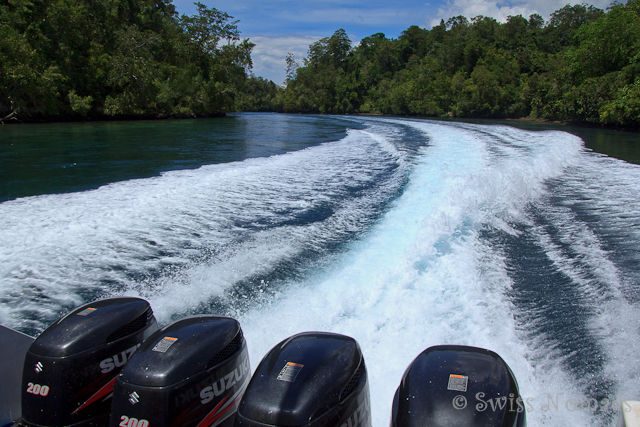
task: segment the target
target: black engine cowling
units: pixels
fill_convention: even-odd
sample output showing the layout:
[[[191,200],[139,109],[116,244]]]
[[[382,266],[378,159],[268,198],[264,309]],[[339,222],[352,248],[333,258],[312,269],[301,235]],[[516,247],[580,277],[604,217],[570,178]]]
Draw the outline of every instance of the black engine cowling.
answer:
[[[371,427],[371,416],[368,381],[364,360],[359,346],[353,338],[333,333],[308,332],[293,336],[281,342],[264,357],[253,376],[239,407],[236,417],[235,427],[264,427],[268,426],[299,427],[305,426],[318,427]]]
[[[127,361],[145,339],[158,329],[155,317],[147,301],[137,298],[112,298],[94,302],[78,308],[51,325],[32,343],[25,357],[22,380],[22,423],[31,426],[108,426],[111,403],[110,398],[117,375]]]
[[[238,403],[249,381],[251,373],[246,342],[239,324],[236,320],[226,317],[202,315],[182,319],[159,330],[143,344],[118,377],[114,392],[110,425],[114,427],[147,427],[232,426]]]
[[[431,347],[422,352],[408,367],[396,392],[392,408],[391,427],[449,427],[453,426],[486,427],[525,427],[525,408],[514,376],[507,364],[494,352],[480,348],[450,345]]]

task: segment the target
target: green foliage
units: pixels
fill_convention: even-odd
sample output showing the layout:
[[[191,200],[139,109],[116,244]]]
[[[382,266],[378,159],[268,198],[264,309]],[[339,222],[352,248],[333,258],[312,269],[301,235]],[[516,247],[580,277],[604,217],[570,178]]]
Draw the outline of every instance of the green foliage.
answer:
[[[273,82],[260,77],[251,76],[245,83],[236,97],[236,103],[237,111],[251,111],[255,112],[278,111],[282,111],[282,95],[283,89]]]
[[[170,0],[10,0],[0,4],[0,118],[16,110],[21,118],[52,116],[90,116],[132,114],[136,115],[213,114],[235,109],[236,96],[247,79],[247,72],[252,66],[250,54],[254,45],[247,40],[241,40],[236,21],[225,13],[197,2],[197,15],[179,17]]]
[[[570,48],[567,52],[571,68],[579,78],[594,77],[621,70],[626,66],[640,61],[640,15],[633,8],[616,5],[611,8],[609,12],[595,21],[587,23],[578,29],[575,37],[578,42],[577,46]]]
[[[181,26],[189,37],[202,52],[208,54],[215,54],[218,49],[218,44],[221,39],[239,40],[239,33],[237,27],[239,21],[227,22],[233,18],[226,13],[214,8],[210,9],[205,5],[199,2],[195,3],[198,11],[198,15],[190,16],[183,15],[179,21]]]
[[[600,118],[603,123],[628,125],[633,126],[640,126],[640,79],[631,85],[626,85],[617,91],[611,101],[599,108]]]
[[[299,65],[295,60],[294,56],[292,52],[288,52],[286,58],[287,69],[286,70],[286,80],[289,81],[294,80],[296,76],[296,72],[299,67]]]
[[[566,46],[574,45],[575,41],[574,36],[576,32],[582,25],[595,20],[603,15],[603,10],[585,4],[569,5],[569,4],[552,14],[548,25],[545,29],[544,47],[548,51],[555,52]]]
[[[307,60],[307,64],[313,67],[319,67],[332,65],[336,67],[341,66],[347,55],[351,47],[351,42],[344,29],[338,29],[331,37],[322,39],[310,45]]]
[[[86,116],[89,111],[90,111],[93,100],[92,96],[81,97],[76,94],[75,90],[71,90],[68,95],[71,108],[73,112],[81,115]]]
[[[389,39],[380,33],[363,38],[358,46],[352,48],[343,29],[311,45],[302,67],[298,67],[292,56],[288,57],[287,87],[279,96],[278,111],[314,113],[356,113],[498,118],[529,118],[627,126],[639,126],[640,119],[640,0],[630,0],[626,5],[615,4],[606,12],[586,4],[568,5],[556,11],[546,25],[542,17],[535,14],[529,17],[511,16],[503,24],[489,17],[477,16],[469,20],[462,16],[453,17],[428,31],[412,25],[396,39]]]
[[[196,2],[197,15],[179,17],[170,0],[7,0],[0,3],[0,117],[36,118],[45,116],[166,115],[214,114],[227,111],[274,111],[316,113],[362,113],[460,117],[515,118],[521,117],[623,126],[640,126],[640,0],[628,0],[627,4],[614,3],[606,12],[585,4],[567,5],[554,12],[547,23],[538,15],[509,17],[503,24],[490,17],[453,17],[428,30],[412,25],[395,40],[378,33],[364,38],[355,48],[343,28],[311,45],[301,67],[292,54],[288,54],[286,89],[262,78],[246,75],[251,68],[253,43],[240,37],[236,19],[223,12]]]

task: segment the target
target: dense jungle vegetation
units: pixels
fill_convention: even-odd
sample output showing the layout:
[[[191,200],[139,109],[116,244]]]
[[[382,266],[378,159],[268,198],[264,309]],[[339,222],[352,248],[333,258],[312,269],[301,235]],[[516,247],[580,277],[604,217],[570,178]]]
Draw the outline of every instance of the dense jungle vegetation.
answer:
[[[213,114],[228,111],[268,111],[314,113],[362,113],[477,118],[530,118],[627,127],[640,127],[640,0],[612,4],[606,11],[585,4],[566,6],[553,13],[547,22],[539,15],[509,17],[503,24],[490,17],[453,17],[428,30],[412,25],[395,40],[378,33],[365,38],[355,47],[343,29],[312,44],[301,64],[288,55],[286,89],[250,73],[252,43],[247,39],[241,40],[236,21],[225,13],[198,3],[198,15],[180,17],[169,0],[4,0],[0,5],[0,118],[13,114],[20,117]]]
[[[241,40],[236,21],[225,13],[197,2],[198,15],[178,16],[170,0],[2,0],[0,4],[0,119],[9,115],[24,119],[42,117],[149,115],[210,115],[234,109],[234,97],[247,80],[246,69],[251,66],[251,50],[253,46],[247,39]]]
[[[640,126],[640,0],[630,0],[625,4],[612,4],[606,12],[588,5],[568,5],[553,13],[547,23],[538,15],[509,17],[506,23],[499,23],[493,18],[478,16],[470,20],[460,15],[428,30],[413,26],[404,31],[398,39],[389,39],[380,33],[365,38],[353,49],[345,31],[341,29],[311,45],[301,67],[289,55],[286,91],[269,91],[266,83],[254,89],[263,88],[260,108],[288,112],[321,113],[371,113],[472,118],[529,118],[636,127]]]

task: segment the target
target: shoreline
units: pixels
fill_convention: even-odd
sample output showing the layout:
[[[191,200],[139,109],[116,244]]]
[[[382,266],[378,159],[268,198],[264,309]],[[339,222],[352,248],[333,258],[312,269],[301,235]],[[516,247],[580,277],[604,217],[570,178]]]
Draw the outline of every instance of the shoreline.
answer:
[[[168,114],[161,113],[141,114],[95,115],[85,117],[76,115],[48,116],[42,115],[24,118],[20,118],[11,114],[4,118],[0,118],[0,126],[6,124],[66,123],[101,122],[132,121],[177,120],[208,118],[224,118],[229,113],[257,113],[253,111],[234,111],[203,114],[198,113]],[[570,126],[588,129],[596,129],[629,132],[640,132],[640,127],[600,124],[581,122],[541,119],[524,117],[520,118],[506,118],[454,117],[443,117],[412,115],[397,115],[377,113],[352,113],[334,114],[287,112],[259,112],[266,113],[301,115],[307,114],[316,115],[357,116],[392,117],[426,119],[444,121],[462,121],[466,122],[481,121],[490,121],[512,123],[549,125]]]
[[[350,114],[343,114],[347,116],[364,116],[393,117],[426,119],[444,121],[462,121],[466,122],[481,121],[510,122],[515,123],[532,124],[549,125],[570,126],[588,129],[594,129],[633,132],[640,132],[640,127],[630,126],[621,126],[583,122],[555,120],[540,119],[524,117],[520,118],[494,118],[488,117],[484,118],[478,117],[446,117],[430,116],[408,115],[395,115],[376,113],[354,113]]]
[[[194,113],[184,114],[166,114],[162,113],[142,114],[95,115],[89,116],[63,115],[65,116],[48,116],[42,115],[24,118],[20,118],[13,115],[0,119],[0,126],[6,124],[21,124],[54,123],[73,123],[96,122],[131,121],[146,120],[144,121],[163,120],[179,120],[203,118],[221,118],[226,117],[227,112],[221,112],[217,113],[199,114]]]

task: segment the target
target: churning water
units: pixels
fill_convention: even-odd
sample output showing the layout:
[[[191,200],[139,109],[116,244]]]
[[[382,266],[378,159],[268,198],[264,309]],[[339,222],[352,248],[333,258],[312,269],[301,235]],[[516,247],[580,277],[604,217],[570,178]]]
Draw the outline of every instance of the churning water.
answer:
[[[248,343],[252,368],[279,341],[297,332],[316,330],[348,334],[360,342],[369,371],[374,427],[388,426],[393,394],[407,365],[425,348],[439,344],[461,344],[488,348],[500,354],[515,372],[527,409],[529,426],[608,425],[614,423],[620,399],[640,398],[640,167],[586,150],[580,139],[568,133],[523,131],[509,127],[419,120],[352,118],[326,118],[346,130],[326,136],[325,142],[253,156],[243,155],[189,169],[166,171],[157,176],[120,181],[84,191],[16,198],[0,204],[0,318],[4,325],[34,334],[74,307],[102,296],[133,295],[148,298],[161,325],[197,312],[230,315],[241,321]],[[293,131],[287,136],[293,144],[298,136]],[[289,117],[288,125],[304,118]]]

